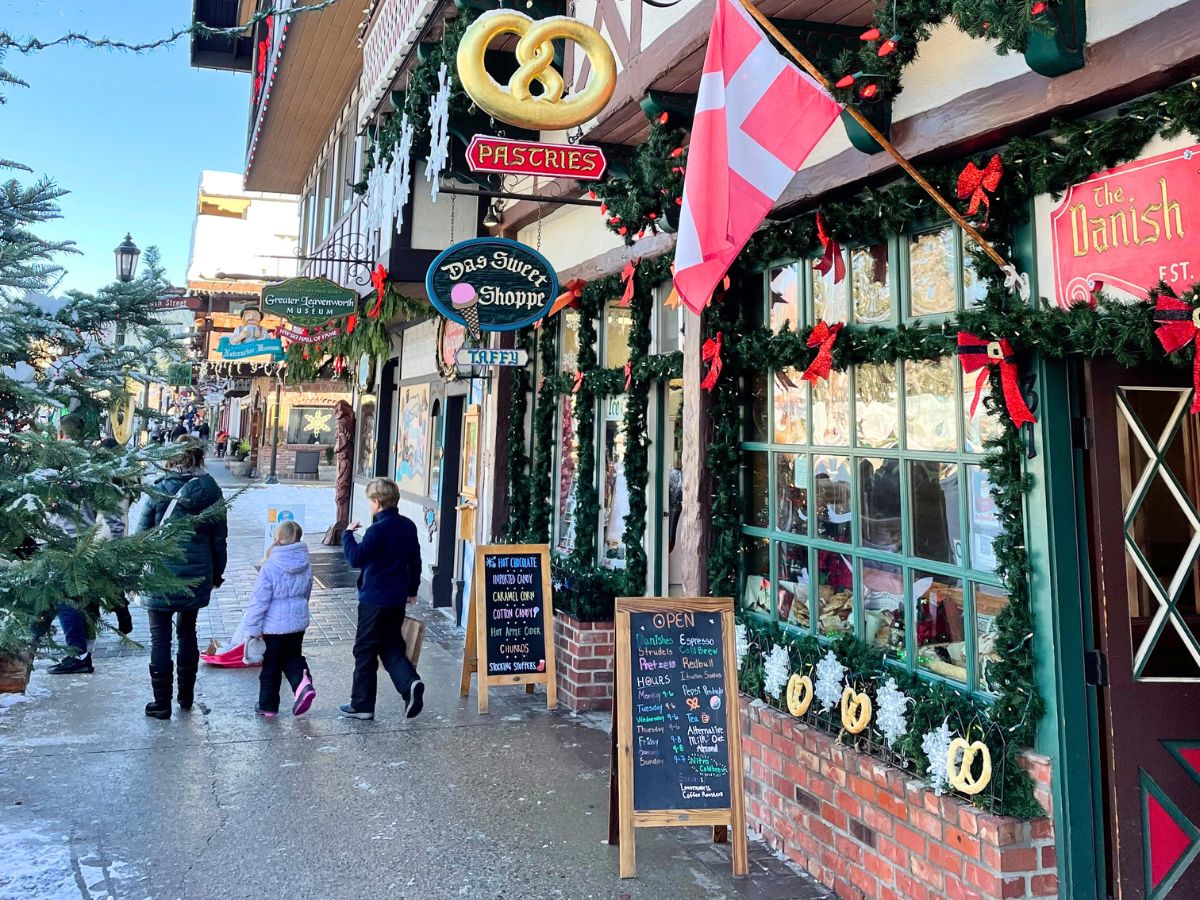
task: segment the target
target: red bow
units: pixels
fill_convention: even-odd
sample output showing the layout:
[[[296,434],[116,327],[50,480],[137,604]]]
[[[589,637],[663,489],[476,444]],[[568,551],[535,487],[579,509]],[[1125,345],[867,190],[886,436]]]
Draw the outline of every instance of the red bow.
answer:
[[[1004,171],[1000,155],[993,155],[983,170],[977,167],[974,162],[969,162],[959,175],[957,186],[958,199],[970,199],[968,215],[975,215],[981,202],[990,211],[990,199],[987,192],[996,192]]]
[[[828,225],[822,213],[817,211],[816,218],[817,233],[823,249],[823,255],[821,259],[814,262],[814,269],[824,276],[833,270],[835,284],[839,283],[846,277],[846,267],[844,258],[839,244],[829,233]]]
[[[1164,283],[1150,292],[1150,299],[1156,301],[1154,312],[1154,321],[1158,327],[1155,332],[1166,352],[1173,353],[1194,342],[1200,332],[1200,310],[1179,299],[1172,289]],[[1200,412],[1200,351],[1193,355],[1193,398],[1190,412],[1194,414]]]
[[[579,302],[587,282],[580,278],[573,278],[563,285],[564,291],[556,299],[544,318],[551,318],[565,308],[579,308]],[[543,319],[540,319],[533,324],[536,330],[541,327]]]
[[[371,279],[377,293],[377,299],[372,309],[368,312],[368,316],[372,318],[377,318],[380,314],[381,308],[388,277],[387,271],[380,263],[372,273]]]
[[[583,385],[584,373],[581,371],[577,371],[574,376],[574,380],[572,389],[572,393],[578,393]]]
[[[350,314],[346,321],[345,334],[352,334],[357,324],[357,314]]]
[[[621,298],[618,304],[621,307],[629,307],[634,294],[635,285],[634,276],[636,269],[640,262],[640,259],[634,259],[626,263],[621,275],[621,281],[625,284],[625,288]]]
[[[626,392],[630,391],[632,375],[632,361],[627,361],[624,366],[625,386],[625,390]]]
[[[1014,425],[1019,428],[1025,424],[1037,421],[1025,402],[1017,381],[1017,369],[1014,351],[1008,339],[987,340],[965,331],[959,331],[957,336],[958,354],[965,373],[978,372],[970,413],[974,418],[984,383],[988,377],[990,367],[999,365],[1006,409]]]
[[[722,371],[721,351],[723,340],[723,333],[718,331],[714,338],[707,339],[702,347],[702,361],[711,365],[709,369],[700,386],[706,391],[712,391]]]
[[[813,328],[807,342],[809,348],[819,347],[817,355],[803,373],[801,377],[815,386],[819,379],[828,379],[832,366],[832,347],[844,324],[837,322],[832,327],[822,320]]]

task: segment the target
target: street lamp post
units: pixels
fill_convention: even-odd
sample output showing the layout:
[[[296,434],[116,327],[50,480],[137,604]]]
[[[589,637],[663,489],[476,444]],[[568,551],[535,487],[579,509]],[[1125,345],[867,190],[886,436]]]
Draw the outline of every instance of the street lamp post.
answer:
[[[277,463],[279,439],[279,424],[282,380],[281,375],[277,371],[276,380],[275,403],[273,416],[272,443],[270,470],[265,484],[278,484],[277,471]]]
[[[115,248],[114,252],[116,263],[117,279],[123,283],[128,283],[132,281],[136,272],[141,251],[132,240],[131,234],[127,233],[124,240]]]

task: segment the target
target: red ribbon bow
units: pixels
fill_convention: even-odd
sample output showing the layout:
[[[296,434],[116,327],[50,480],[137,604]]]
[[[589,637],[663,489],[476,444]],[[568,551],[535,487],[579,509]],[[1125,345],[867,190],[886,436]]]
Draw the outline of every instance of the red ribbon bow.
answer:
[[[723,332],[717,332],[714,338],[707,339],[702,347],[702,361],[711,365],[700,386],[706,391],[711,392],[715,385],[722,371],[721,353],[723,340]]]
[[[620,300],[618,306],[627,308],[630,304],[634,295],[635,283],[634,277],[636,269],[640,262],[640,259],[634,259],[627,262],[621,274],[621,280],[625,285],[624,291]]]
[[[988,377],[990,367],[999,365],[1006,409],[1014,425],[1019,428],[1025,424],[1037,421],[1021,394],[1017,379],[1018,372],[1013,348],[1007,339],[987,340],[965,331],[959,331],[957,336],[958,354],[965,373],[978,372],[969,415],[974,417],[985,381]]]
[[[583,384],[584,374],[582,371],[577,371],[574,376],[574,380],[572,389],[572,393],[578,393]]]
[[[544,318],[551,318],[567,307],[578,309],[580,305],[580,299],[587,282],[580,278],[573,278],[563,285],[564,290],[556,299]],[[543,319],[539,319],[533,324],[536,330],[541,327]]]
[[[630,391],[632,375],[632,361],[627,361],[624,366],[625,388],[626,392]]]
[[[380,263],[372,273],[371,277],[372,283],[376,289],[377,297],[376,301],[372,309],[368,313],[369,318],[377,318],[380,314],[388,277],[387,271]]]
[[[823,249],[823,255],[821,259],[814,262],[814,269],[824,276],[833,270],[835,284],[839,283],[846,277],[846,267],[844,258],[839,244],[829,232],[827,221],[821,212],[816,213],[816,223],[817,233]]]
[[[357,314],[350,314],[346,320],[345,333],[348,334],[352,334],[356,327],[357,323]]]
[[[832,348],[843,326],[842,322],[830,326],[822,320],[813,328],[807,342],[809,348],[819,347],[818,353],[802,375],[802,379],[810,382],[815,386],[819,379],[828,379],[832,368]]]
[[[1003,164],[1000,155],[993,155],[983,170],[977,167],[974,162],[969,162],[960,173],[957,184],[957,194],[960,200],[970,198],[968,215],[975,215],[981,203],[986,207],[990,215],[990,198],[987,192],[996,192],[1003,174]]]
[[[1154,321],[1158,327],[1155,332],[1166,352],[1173,353],[1194,342],[1200,332],[1200,309],[1180,300],[1172,289],[1164,283],[1150,292],[1149,299],[1155,301]],[[1190,412],[1194,414],[1200,412],[1200,352],[1196,352],[1193,364],[1193,398]]]

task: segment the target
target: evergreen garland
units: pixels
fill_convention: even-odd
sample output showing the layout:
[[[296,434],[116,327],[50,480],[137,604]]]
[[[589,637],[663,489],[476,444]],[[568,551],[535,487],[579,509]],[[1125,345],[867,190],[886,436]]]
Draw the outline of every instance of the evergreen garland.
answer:
[[[629,499],[629,508],[624,520],[623,543],[625,550],[625,580],[627,595],[639,596],[645,593],[647,574],[647,545],[649,526],[647,511],[648,454],[647,419],[650,384],[643,371],[634,370],[633,361],[648,359],[651,343],[651,318],[654,295],[653,284],[646,284],[650,277],[639,272],[635,277],[635,289],[631,304],[633,322],[629,338],[630,374],[624,418],[625,456],[623,465]]]
[[[534,449],[531,478],[531,494],[524,540],[531,543],[552,542],[550,531],[555,493],[553,479],[555,442],[554,429],[557,395],[548,374],[544,374],[538,387],[534,418]],[[538,335],[538,360],[544,373],[552,373],[556,367],[556,351],[559,319],[543,319]]]
[[[520,527],[520,517],[514,522],[514,512],[526,511],[530,505],[530,474],[528,470],[530,461],[526,448],[525,434],[530,376],[528,366],[520,366],[513,370],[511,384],[511,401],[507,433],[508,463],[508,492],[504,533],[509,540],[514,540],[514,531]],[[532,329],[526,328],[520,331],[518,336],[519,346],[530,355],[533,348]]]
[[[650,233],[655,234],[662,230],[673,231],[678,221],[679,207],[677,199],[682,197],[686,157],[686,130],[670,122],[668,113],[664,113],[651,120],[647,140],[638,147],[628,167],[629,177],[621,177],[609,172],[593,186],[590,194],[603,200],[599,211],[606,217],[607,227],[630,244]]]
[[[595,427],[596,401],[602,394],[597,383],[596,369],[598,362],[595,345],[597,337],[596,324],[607,296],[601,285],[590,284],[584,289],[580,302],[580,315],[578,367],[585,376],[580,385],[575,402],[575,416],[579,448],[576,473],[575,538],[571,554],[572,561],[579,565],[594,565],[599,515],[599,495],[595,482],[596,452]]]

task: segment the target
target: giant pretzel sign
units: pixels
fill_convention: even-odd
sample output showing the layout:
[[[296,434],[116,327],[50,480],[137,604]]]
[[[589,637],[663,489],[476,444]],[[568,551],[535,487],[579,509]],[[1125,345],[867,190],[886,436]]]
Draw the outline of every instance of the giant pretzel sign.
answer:
[[[525,14],[508,10],[493,10],[482,14],[465,32],[457,52],[457,69],[462,86],[477,106],[495,118],[510,124],[535,130],[563,130],[582,124],[597,115],[610,100],[615,88],[616,64],[612,51],[599,32],[577,20],[560,15],[535,21]],[[563,100],[564,84],[562,75],[552,67],[554,52],[552,41],[558,39],[574,41],[590,59],[593,71],[585,88]],[[485,67],[485,54],[494,39],[506,33],[520,37],[515,52],[519,67],[504,87],[495,81]],[[529,89],[535,80],[541,87],[541,93],[535,97]]]

